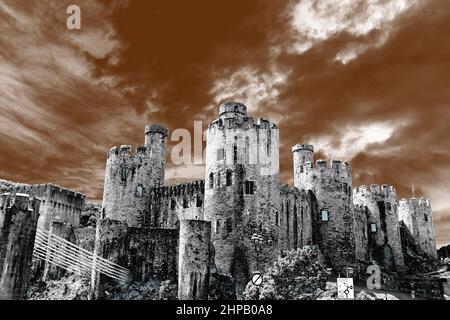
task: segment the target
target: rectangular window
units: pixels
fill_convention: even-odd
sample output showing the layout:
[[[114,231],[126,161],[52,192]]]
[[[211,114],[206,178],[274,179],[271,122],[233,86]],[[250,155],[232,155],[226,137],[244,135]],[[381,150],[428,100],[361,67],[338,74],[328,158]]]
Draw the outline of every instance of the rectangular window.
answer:
[[[377,227],[376,223],[371,223],[370,226],[370,231],[373,233],[377,232]]]
[[[244,185],[245,193],[245,194],[252,195],[254,194],[255,188],[254,181],[245,181]]]
[[[322,221],[326,222],[329,221],[329,211],[327,210],[322,210],[321,213],[321,217]]]
[[[222,147],[221,149],[217,149],[216,153],[216,157],[217,161],[220,161],[225,159],[225,151]]]
[[[173,211],[176,207],[176,202],[173,198],[171,201],[171,208]]]

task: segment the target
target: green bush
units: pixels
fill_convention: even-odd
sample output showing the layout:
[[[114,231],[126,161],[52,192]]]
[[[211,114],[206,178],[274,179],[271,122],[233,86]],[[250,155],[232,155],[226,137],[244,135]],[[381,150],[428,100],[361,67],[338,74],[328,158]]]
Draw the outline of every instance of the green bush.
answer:
[[[326,289],[326,282],[328,274],[325,268],[320,265],[317,252],[311,246],[307,246],[300,249],[288,251],[273,264],[263,276],[263,282],[260,286],[256,286],[249,282],[244,293],[244,299],[251,300],[265,300],[269,299],[282,300],[309,300],[316,299],[318,295]]]

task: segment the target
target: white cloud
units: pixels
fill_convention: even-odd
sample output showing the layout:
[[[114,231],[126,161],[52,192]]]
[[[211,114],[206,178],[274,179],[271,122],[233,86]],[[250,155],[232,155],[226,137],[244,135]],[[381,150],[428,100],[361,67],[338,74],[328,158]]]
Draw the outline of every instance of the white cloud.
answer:
[[[258,70],[247,67],[240,69],[228,77],[223,77],[215,81],[211,93],[214,97],[214,101],[218,104],[227,101],[236,101],[244,103],[248,107],[248,111],[251,112],[258,110],[262,106],[272,105],[276,104],[280,92],[280,88],[285,84],[288,74],[280,71],[261,73]]]
[[[374,30],[378,31],[378,39],[373,43],[351,44],[337,53],[336,59],[343,63],[347,63],[361,54],[369,48],[381,46],[386,42],[391,31],[393,29],[395,20],[410,9],[417,6],[420,2],[417,0],[343,0],[339,1],[333,0],[300,0],[295,7],[292,14],[292,25],[297,33],[297,41],[293,43],[291,50],[300,54],[310,49],[316,44],[323,42],[336,35],[342,33],[346,33],[357,37],[366,36]]]
[[[337,137],[335,135],[331,136],[321,136],[310,141],[315,147],[317,151],[321,151],[330,159],[340,159],[346,161],[350,160],[359,153],[365,151],[368,146],[375,143],[382,143],[388,140],[394,133],[397,130],[405,124],[403,123],[381,122],[376,122],[376,123],[348,126],[341,130]]]

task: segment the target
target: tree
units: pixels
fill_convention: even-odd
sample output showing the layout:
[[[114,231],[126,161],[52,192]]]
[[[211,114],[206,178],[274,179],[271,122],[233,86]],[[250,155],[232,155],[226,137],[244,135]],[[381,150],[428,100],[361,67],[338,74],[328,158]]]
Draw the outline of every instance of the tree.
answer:
[[[306,246],[301,249],[287,251],[270,267],[265,275],[263,275],[263,282],[260,286],[256,286],[251,282],[248,283],[244,294],[244,299],[253,300],[265,300],[269,299],[284,300],[309,300],[316,299],[318,295],[326,289],[326,282],[328,273],[326,269],[320,265],[317,251],[310,246]]]

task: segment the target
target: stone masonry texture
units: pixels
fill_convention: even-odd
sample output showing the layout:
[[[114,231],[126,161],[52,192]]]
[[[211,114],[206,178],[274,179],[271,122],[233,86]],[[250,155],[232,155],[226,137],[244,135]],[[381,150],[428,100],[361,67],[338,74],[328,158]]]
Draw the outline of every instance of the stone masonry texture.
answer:
[[[0,300],[16,300],[25,298],[26,291],[30,277],[31,270],[32,256],[39,214],[39,209],[40,201],[37,199],[30,199],[29,195],[17,193],[13,195],[7,193],[2,195],[0,201]]]

